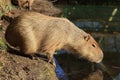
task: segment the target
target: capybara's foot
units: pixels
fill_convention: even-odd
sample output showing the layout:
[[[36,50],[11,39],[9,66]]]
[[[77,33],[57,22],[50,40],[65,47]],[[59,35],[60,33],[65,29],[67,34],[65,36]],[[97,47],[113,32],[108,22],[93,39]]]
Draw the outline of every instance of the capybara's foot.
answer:
[[[40,58],[36,55],[29,55],[29,58],[33,60],[38,60]]]
[[[53,55],[51,57],[49,54],[48,59],[49,64],[50,62],[56,69],[56,64],[54,60]]]
[[[56,69],[56,64],[53,58],[52,60],[48,60],[49,64],[50,62]]]

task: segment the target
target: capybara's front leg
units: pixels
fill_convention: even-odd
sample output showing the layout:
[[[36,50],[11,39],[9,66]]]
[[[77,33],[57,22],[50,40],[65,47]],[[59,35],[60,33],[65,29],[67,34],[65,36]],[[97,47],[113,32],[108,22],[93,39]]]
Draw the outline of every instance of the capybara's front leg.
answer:
[[[56,64],[54,60],[54,54],[48,54],[48,62],[51,63],[56,69]]]

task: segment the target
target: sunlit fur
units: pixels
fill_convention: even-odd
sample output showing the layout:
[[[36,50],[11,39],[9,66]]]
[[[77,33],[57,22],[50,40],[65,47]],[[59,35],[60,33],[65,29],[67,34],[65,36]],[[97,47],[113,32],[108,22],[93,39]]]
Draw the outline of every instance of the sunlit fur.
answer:
[[[103,55],[102,51],[97,43],[92,37],[92,36],[88,34],[82,30],[77,27],[67,19],[63,18],[52,17],[40,14],[41,13],[31,12],[27,12],[14,19],[13,21],[8,27],[5,34],[5,37],[9,44],[15,47],[19,47],[21,52],[31,55],[37,52],[40,52],[53,55],[56,50],[59,50],[64,49],[78,56],[78,57],[82,57],[92,62],[96,62],[97,63],[101,61],[103,57]],[[95,44],[94,45],[94,46],[91,45]]]

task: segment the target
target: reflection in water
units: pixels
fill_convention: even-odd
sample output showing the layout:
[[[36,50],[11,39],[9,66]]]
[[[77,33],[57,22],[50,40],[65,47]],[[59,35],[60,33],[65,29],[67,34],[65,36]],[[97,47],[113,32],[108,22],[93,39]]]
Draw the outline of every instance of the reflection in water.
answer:
[[[100,69],[101,70],[103,75],[103,79],[101,80],[113,80],[112,76],[110,76],[109,72],[104,64],[101,62],[102,63],[95,64],[95,68],[98,69]]]
[[[89,74],[89,75],[82,79],[85,80],[103,80],[103,74],[101,70],[97,70],[93,72]]]
[[[120,72],[119,75],[114,79],[116,80],[120,80]]]
[[[101,61],[100,63],[96,64],[95,63],[95,67],[100,69],[101,71],[106,72],[107,70],[105,66]]]

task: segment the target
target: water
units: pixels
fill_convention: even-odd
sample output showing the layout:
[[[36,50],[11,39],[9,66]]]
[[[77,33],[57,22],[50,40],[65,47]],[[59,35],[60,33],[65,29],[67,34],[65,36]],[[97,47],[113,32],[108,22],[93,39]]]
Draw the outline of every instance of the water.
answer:
[[[115,78],[114,80],[120,80],[120,72]]]
[[[55,59],[57,58],[54,58],[56,65],[56,71],[57,77],[61,80],[68,80],[68,78],[66,74],[59,64],[57,60]]]
[[[102,24],[96,21],[73,21],[74,24],[80,28],[84,30],[86,30],[89,31],[87,30],[92,31],[102,31],[104,28]]]
[[[106,24],[103,25],[103,23],[96,21],[85,21],[79,20],[75,20],[73,21],[72,21],[75,25],[84,30],[88,31],[101,32],[112,32],[110,33],[115,32],[120,32],[120,28],[115,26],[107,25],[108,24],[104,25]],[[115,24],[118,25],[119,27],[119,24]]]
[[[59,61],[59,66],[61,67],[63,68],[61,68],[63,73],[58,74],[61,75],[67,74],[63,77],[67,76],[69,78],[65,79],[61,79],[64,80],[69,80],[67,79],[72,80],[96,80],[96,76],[97,78],[97,80],[119,80],[120,76],[120,69],[119,65],[117,65],[119,63],[115,63],[116,61],[115,59],[114,64],[111,60],[110,62],[110,58],[113,58],[114,53],[111,57],[111,54],[109,58],[105,56],[106,59],[103,60],[103,63],[97,64],[92,63],[82,59],[78,59],[72,55],[68,54],[57,54],[56,57],[57,61],[58,59],[57,65]],[[108,55],[106,56],[109,56],[109,53],[107,53]],[[116,65],[116,68],[115,66]]]

